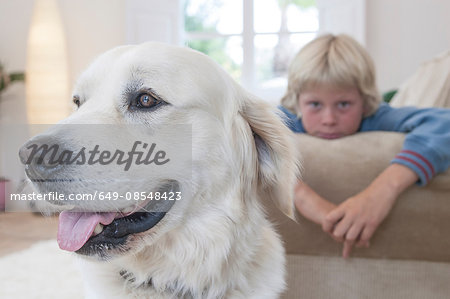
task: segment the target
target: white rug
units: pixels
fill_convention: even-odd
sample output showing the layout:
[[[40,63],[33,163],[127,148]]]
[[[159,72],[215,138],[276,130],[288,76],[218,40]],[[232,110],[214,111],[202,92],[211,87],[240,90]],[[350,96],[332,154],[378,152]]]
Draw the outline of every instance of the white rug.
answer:
[[[59,249],[55,239],[34,244],[31,248],[8,255],[0,258],[0,298],[5,299],[32,299],[36,298],[49,299],[53,298],[76,299],[83,298],[83,289],[82,280],[76,264],[76,257],[72,254]]]

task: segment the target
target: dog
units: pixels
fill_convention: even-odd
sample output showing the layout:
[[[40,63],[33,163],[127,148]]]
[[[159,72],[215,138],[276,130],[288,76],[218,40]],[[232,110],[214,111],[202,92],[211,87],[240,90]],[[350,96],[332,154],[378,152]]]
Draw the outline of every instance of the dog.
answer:
[[[29,140],[19,151],[28,177],[39,192],[47,194],[106,191],[119,190],[120,197],[140,188],[145,188],[144,200],[137,203],[129,198],[120,200],[79,200],[65,201],[47,200],[53,206],[60,209],[58,239],[61,248],[79,254],[87,298],[278,298],[285,288],[285,256],[282,241],[267,217],[263,205],[266,200],[273,201],[278,208],[289,217],[294,218],[293,187],[299,176],[300,159],[290,131],[273,107],[244,90],[217,64],[205,55],[187,48],[150,42],[139,45],[117,47],[99,56],[79,78],[73,91],[74,113],[47,131]],[[161,150],[148,161],[161,163],[150,170],[150,163],[133,171],[134,163],[116,163],[109,168],[104,165],[79,165],[89,160],[85,146],[68,164],[67,153],[89,138],[77,133],[82,128],[90,130],[103,125],[122,127],[137,125],[141,138],[150,132],[158,135],[156,144],[178,149],[178,139],[186,139],[187,149],[178,166],[166,167],[162,162],[172,161],[173,157]],[[55,150],[61,158],[54,163],[45,157],[31,157],[30,151],[40,145],[58,143]],[[105,129],[111,134],[107,137],[94,133],[87,145],[103,140],[102,146],[106,146],[110,140],[117,139],[117,145],[131,136],[127,133],[121,134],[115,129]],[[155,190],[178,198],[174,200],[148,199],[148,195]],[[143,140],[134,143],[127,159],[138,157],[136,146],[151,145]],[[179,134],[183,127],[188,133]],[[168,136],[171,141],[161,141]]]

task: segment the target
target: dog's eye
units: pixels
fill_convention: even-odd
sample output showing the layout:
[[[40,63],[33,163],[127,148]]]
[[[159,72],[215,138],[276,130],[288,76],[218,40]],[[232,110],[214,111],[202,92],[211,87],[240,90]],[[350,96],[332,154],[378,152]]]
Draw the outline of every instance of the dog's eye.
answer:
[[[74,104],[78,107],[80,107],[81,103],[80,101],[80,97],[78,95],[74,95],[73,98],[73,100],[72,100]]]
[[[136,102],[136,106],[139,108],[151,108],[163,102],[159,100],[155,98],[155,97],[148,93],[143,93],[139,95]]]

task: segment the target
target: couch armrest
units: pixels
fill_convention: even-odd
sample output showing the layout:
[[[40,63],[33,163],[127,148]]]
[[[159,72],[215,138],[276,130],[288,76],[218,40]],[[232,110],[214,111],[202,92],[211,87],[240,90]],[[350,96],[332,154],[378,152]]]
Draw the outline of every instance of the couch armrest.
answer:
[[[390,214],[380,226],[371,240],[371,247],[367,249],[354,249],[352,256],[375,258],[413,259],[450,262],[450,194],[450,170],[437,176],[425,187],[413,186],[401,195]],[[396,154],[401,150],[404,138],[404,134],[388,132],[361,133],[335,140],[323,140],[303,134],[296,134],[299,149],[303,156],[303,180],[322,196],[337,204],[365,188],[381,171],[385,169]],[[285,217],[274,208],[269,207],[273,218],[278,225],[279,231],[284,239],[287,253],[337,256],[341,255],[342,245],[337,243],[324,233],[319,226],[310,222],[298,215],[299,222],[296,223]]]

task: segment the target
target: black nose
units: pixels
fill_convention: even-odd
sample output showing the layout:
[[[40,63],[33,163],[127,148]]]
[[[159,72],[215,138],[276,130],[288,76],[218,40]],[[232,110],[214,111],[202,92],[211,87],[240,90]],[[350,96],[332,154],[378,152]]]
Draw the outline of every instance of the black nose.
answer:
[[[32,139],[22,146],[19,151],[19,156],[21,161],[25,166],[25,170],[29,178],[33,180],[44,180],[50,178],[61,166],[57,158],[61,151],[60,146],[55,139],[47,136],[39,136]]]

